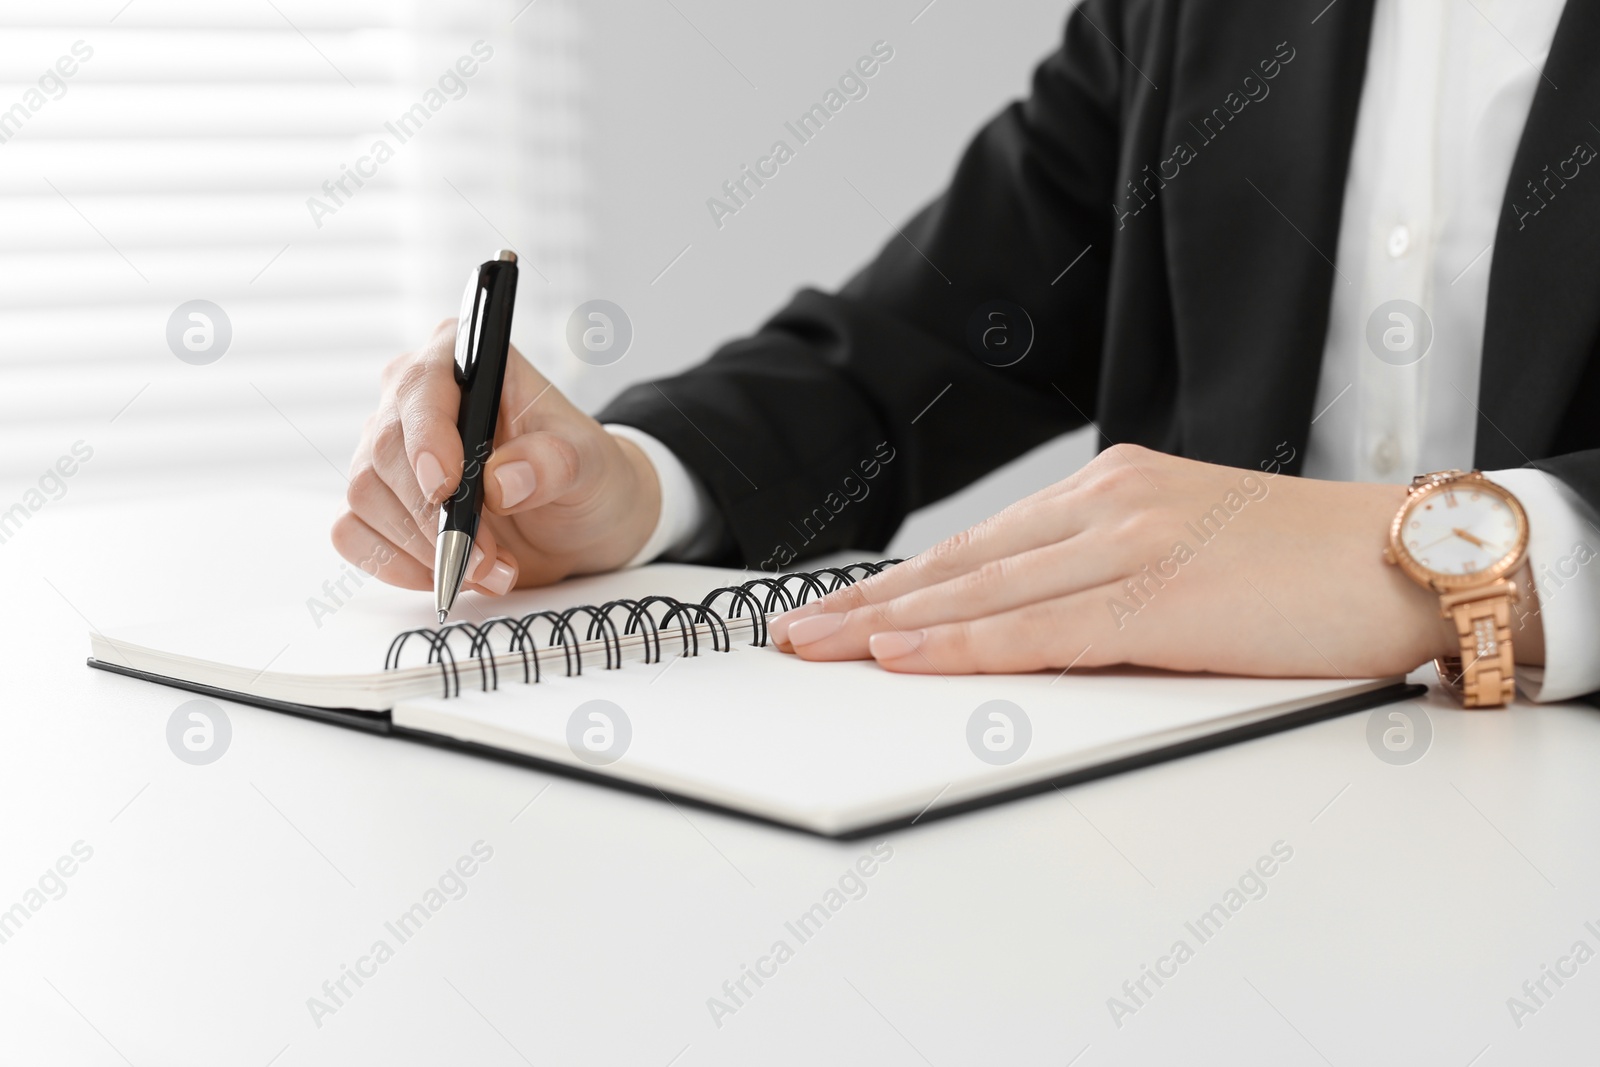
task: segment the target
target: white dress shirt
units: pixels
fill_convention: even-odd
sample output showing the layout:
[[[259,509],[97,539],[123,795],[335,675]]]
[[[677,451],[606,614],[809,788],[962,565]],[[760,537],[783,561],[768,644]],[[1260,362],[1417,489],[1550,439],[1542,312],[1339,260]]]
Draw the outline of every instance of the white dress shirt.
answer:
[[[1367,66],[1344,199],[1329,323],[1303,474],[1322,479],[1402,483],[1421,471],[1472,467],[1487,296],[1494,239],[1513,160],[1565,0],[1376,0]],[[1561,481],[1529,468],[1486,473],[1520,498],[1530,518],[1530,563],[1539,591],[1546,646],[1546,667],[1518,670],[1523,692],[1536,700],[1560,700],[1600,688],[1600,518]],[[719,543],[722,522],[704,487],[662,443],[632,427],[608,426],[641,446],[662,479],[662,513],[654,534],[632,563],[668,556],[687,559]]]

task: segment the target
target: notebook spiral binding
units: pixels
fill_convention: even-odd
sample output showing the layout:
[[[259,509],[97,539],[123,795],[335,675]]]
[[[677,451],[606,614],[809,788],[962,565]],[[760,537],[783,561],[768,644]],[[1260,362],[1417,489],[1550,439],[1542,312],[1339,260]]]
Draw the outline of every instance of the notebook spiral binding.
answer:
[[[661,631],[676,621],[684,655],[700,654],[700,626],[707,627],[714,651],[727,652],[732,648],[727,619],[737,619],[749,612],[756,647],[768,644],[767,613],[791,609],[877,573],[902,560],[890,559],[876,562],[861,562],[844,567],[782,573],[715,589],[698,603],[657,595],[638,599],[616,599],[600,605],[579,605],[560,612],[545,610],[520,617],[496,616],[477,624],[465,621],[404,631],[394,638],[385,656],[384,670],[399,670],[404,649],[413,636],[428,645],[427,664],[439,664],[445,698],[460,695],[460,670],[451,637],[463,633],[470,642],[463,659],[477,661],[483,691],[498,689],[499,679],[491,638],[500,627],[511,635],[503,652],[520,654],[524,684],[542,680],[534,627],[543,621],[551,626],[544,648],[561,647],[566,676],[581,675],[583,654],[574,619],[587,618],[584,641],[602,640],[607,670],[622,666],[622,637],[643,633],[644,663],[661,662]],[[719,598],[729,598],[726,617],[715,608]],[[620,633],[614,614],[626,612]]]

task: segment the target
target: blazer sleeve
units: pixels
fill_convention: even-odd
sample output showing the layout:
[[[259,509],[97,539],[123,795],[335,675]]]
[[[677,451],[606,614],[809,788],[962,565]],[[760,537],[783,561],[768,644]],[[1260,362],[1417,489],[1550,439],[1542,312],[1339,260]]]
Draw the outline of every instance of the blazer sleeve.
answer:
[[[870,263],[834,294],[804,289],[753,335],[727,344],[703,363],[676,376],[633,386],[598,414],[602,422],[632,425],[662,441],[704,482],[732,537],[725,560],[776,569],[794,558],[847,547],[882,549],[910,511],[940,499],[1029,449],[1093,419],[1099,377],[1119,135],[1119,105],[1133,73],[1119,54],[1121,0],[1089,0],[1067,20],[1062,46],[1036,68],[1028,98],[1006,107],[969,144],[946,191],[902,226]],[[982,330],[1000,321],[1011,348],[980,359]],[[1031,346],[1021,360],[1012,360],[1031,332]],[[1004,301],[1001,321],[986,315]]]

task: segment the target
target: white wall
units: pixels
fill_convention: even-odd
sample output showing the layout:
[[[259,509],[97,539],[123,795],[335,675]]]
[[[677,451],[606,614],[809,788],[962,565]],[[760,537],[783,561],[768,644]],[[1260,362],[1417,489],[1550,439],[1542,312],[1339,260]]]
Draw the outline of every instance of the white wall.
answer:
[[[1056,46],[1070,5],[1059,0],[1011,0],[1000,6],[956,0],[830,1],[785,5],[740,3],[726,0],[628,0],[586,5],[584,56],[593,295],[617,302],[634,320],[635,344],[623,361],[583,378],[575,391],[592,408],[630,381],[664,375],[700,359],[718,343],[754,328],[799,286],[836,287],[894,233],[882,216],[899,224],[943,187],[972,132],[1008,101],[1026,92],[1033,65]],[[819,100],[849,66],[881,39],[893,47],[894,57],[868,82],[868,95],[850,103],[734,216],[717,228],[704,202],[780,137],[793,143],[782,126]],[[901,554],[915,550],[1072,471],[1093,453],[1091,437],[1076,433],[908,522],[892,549]],[[687,245],[688,251],[665,275],[657,276]]]

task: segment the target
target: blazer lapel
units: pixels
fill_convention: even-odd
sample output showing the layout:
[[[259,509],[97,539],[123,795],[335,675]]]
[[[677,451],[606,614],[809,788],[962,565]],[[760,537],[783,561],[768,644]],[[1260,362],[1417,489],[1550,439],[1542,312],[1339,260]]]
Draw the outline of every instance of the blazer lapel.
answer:
[[[1600,47],[1600,6],[1592,0],[1569,0],[1562,14],[1515,158],[1497,229],[1488,293],[1475,460],[1484,469],[1515,467],[1546,456],[1583,369],[1594,351],[1600,322],[1600,127],[1600,64],[1593,58]]]
[[[1188,455],[1253,468],[1274,456],[1281,441],[1295,448],[1288,470],[1298,473],[1309,431],[1328,319],[1344,190],[1366,64],[1374,0],[1298,3],[1281,0],[1202,0],[1184,5],[1165,135],[1170,144],[1188,143],[1195,154],[1164,191],[1178,361],[1186,400],[1180,404],[1180,446]],[[1258,95],[1223,124],[1222,117],[1251,93]]]

